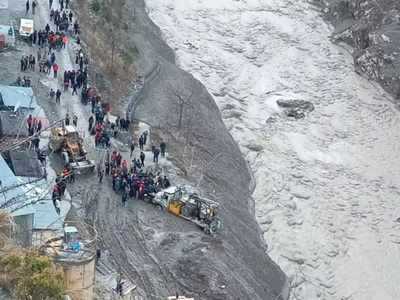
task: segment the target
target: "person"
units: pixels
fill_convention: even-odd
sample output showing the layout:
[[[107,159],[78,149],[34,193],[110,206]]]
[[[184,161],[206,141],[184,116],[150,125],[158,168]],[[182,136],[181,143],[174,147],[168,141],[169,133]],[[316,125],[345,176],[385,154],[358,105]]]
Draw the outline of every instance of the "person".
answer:
[[[140,150],[143,150],[144,140],[144,138],[142,134],[139,138],[139,146]]]
[[[60,104],[61,92],[61,90],[59,89],[57,89],[56,94],[56,103]]]
[[[166,145],[166,144],[164,141],[160,143],[160,147],[161,157],[165,157]]]
[[[70,117],[68,113],[67,112],[65,119],[65,124],[67,127],[70,123]]]
[[[100,260],[101,256],[101,250],[102,249],[98,248],[96,250],[96,265],[99,260]]]
[[[98,171],[99,184],[100,183],[102,183],[103,178],[104,174],[104,170],[100,168]]]
[[[141,167],[144,167],[145,155],[146,154],[142,151],[141,150],[140,157],[141,163]]]
[[[60,213],[60,209],[58,205],[57,200],[60,200],[60,194],[61,194],[59,185],[56,183],[53,188],[52,197],[53,204],[55,208],[57,214],[59,215]]]
[[[38,135],[36,134],[35,134],[32,140],[32,143],[34,150],[38,150],[39,148],[40,139]]]
[[[58,64],[54,63],[52,67],[53,69],[54,74],[54,78],[57,78],[57,73],[59,69],[59,68]]]
[[[26,16],[29,12],[30,5],[29,0],[27,0],[26,3]]]
[[[55,91],[51,88],[49,94],[51,100],[53,100],[55,95]]]
[[[78,118],[75,114],[73,117],[73,121],[72,121],[74,126],[77,127]]]
[[[52,8],[53,0],[49,0],[49,8],[51,9]]]
[[[73,81],[72,88],[73,88],[72,95],[75,95],[73,94],[77,95],[78,94],[77,91],[78,85],[76,81],[74,83]]]
[[[33,0],[32,5],[32,14],[34,15],[35,14],[35,10],[37,5],[36,0]]]
[[[160,152],[161,151],[157,148],[155,148],[153,154],[153,161],[154,163],[158,163],[158,159]]]
[[[146,145],[147,141],[148,131],[146,130],[143,134],[143,144]]]
[[[116,190],[116,186],[117,172],[114,170],[112,173],[112,187],[114,191]]]
[[[94,118],[92,114],[89,118],[88,122],[89,122],[88,130],[90,134],[91,133],[93,124],[94,122]]]
[[[127,187],[126,186],[122,188],[122,196],[121,194],[122,200],[122,206],[125,207],[126,205],[126,203],[128,195]]]
[[[31,132],[31,128],[33,123],[33,118],[31,114],[30,114],[27,119],[28,131],[29,132]]]
[[[110,165],[108,161],[105,161],[105,175],[108,176],[110,175]]]
[[[164,175],[163,182],[163,187],[166,188],[170,187],[170,183],[167,177],[165,176]]]
[[[66,48],[66,46],[68,42],[68,38],[65,34],[62,39],[62,47],[65,48]]]
[[[46,153],[44,151],[40,151],[40,149],[38,149],[37,152],[37,157],[39,161],[42,165],[42,166],[46,166]]]
[[[42,123],[40,119],[39,120],[37,124],[37,132],[39,132],[39,134],[42,128]]]
[[[130,157],[132,157],[133,152],[135,148],[135,146],[134,139],[132,139],[130,146]]]
[[[120,273],[117,279],[117,282],[115,290],[118,295],[121,296],[123,295],[123,284],[124,282],[122,280],[122,276]]]

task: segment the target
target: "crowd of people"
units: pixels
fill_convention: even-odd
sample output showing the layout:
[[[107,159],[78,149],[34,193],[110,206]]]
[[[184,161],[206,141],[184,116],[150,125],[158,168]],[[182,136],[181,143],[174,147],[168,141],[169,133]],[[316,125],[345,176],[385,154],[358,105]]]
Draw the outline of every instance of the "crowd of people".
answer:
[[[30,87],[31,85],[31,79],[27,76],[23,76],[23,78],[22,78],[19,76],[18,76],[14,84],[14,85],[19,86],[26,87]]]
[[[103,102],[101,97],[93,87],[88,87],[88,69],[89,60],[82,50],[78,50],[75,54],[75,69],[63,70],[58,66],[55,52],[67,47],[71,36],[75,37],[78,44],[80,43],[79,37],[80,31],[79,23],[74,20],[72,11],[68,11],[69,5],[69,0],[59,0],[61,9],[52,9],[53,0],[49,0],[50,14],[50,21],[54,23],[55,30],[51,30],[50,24],[46,24],[45,28],[38,31],[34,31],[30,38],[31,44],[38,46],[37,55],[26,55],[21,58],[21,71],[35,71],[35,65],[39,64],[39,71],[50,75],[52,71],[55,79],[61,72],[63,86],[56,89],[51,88],[49,92],[49,98],[59,105],[62,93],[67,93],[71,89],[73,95],[77,95],[80,88],[81,102],[86,105],[90,103],[92,113],[88,120],[88,130],[90,135],[94,136],[95,146],[106,148],[105,160],[97,168],[98,179],[100,183],[105,178],[111,178],[113,190],[120,194],[123,206],[129,198],[142,199],[149,197],[162,189],[170,186],[169,179],[157,172],[146,170],[145,165],[146,156],[144,148],[149,142],[148,131],[143,132],[137,139],[132,139],[130,146],[130,154],[129,159],[123,159],[121,153],[116,150],[111,150],[111,137],[117,138],[120,131],[128,132],[130,127],[130,119],[118,116],[114,122],[105,117],[110,110],[109,104]],[[53,188],[52,199],[58,213],[59,209],[57,202],[63,196],[67,183],[75,182],[75,175],[72,168],[67,164],[64,168],[62,174],[56,178],[56,182]],[[29,134],[34,140],[38,137],[42,126],[41,121],[29,116],[27,121]],[[152,145],[153,163],[158,164],[159,156],[165,157],[166,145],[163,141],[158,147]],[[64,120],[64,125],[70,125],[72,118],[72,125],[78,127],[78,116],[73,113],[72,117],[67,113]],[[136,144],[140,150],[137,158],[133,157]]]
[[[26,120],[28,129],[28,135],[31,136],[35,134],[40,132],[42,128],[42,121],[38,118],[33,117],[31,114],[30,114]]]
[[[104,162],[104,166],[98,166],[98,174],[99,182],[101,183],[104,176],[111,176],[113,190],[120,194],[122,203],[124,206],[129,198],[145,200],[145,196],[149,197],[153,197],[155,193],[170,186],[170,181],[166,176],[162,176],[159,172],[155,174],[151,171],[145,171],[144,166],[144,152],[141,152],[139,160],[135,158],[130,162],[123,158],[120,152],[114,150],[111,154],[107,150]]]

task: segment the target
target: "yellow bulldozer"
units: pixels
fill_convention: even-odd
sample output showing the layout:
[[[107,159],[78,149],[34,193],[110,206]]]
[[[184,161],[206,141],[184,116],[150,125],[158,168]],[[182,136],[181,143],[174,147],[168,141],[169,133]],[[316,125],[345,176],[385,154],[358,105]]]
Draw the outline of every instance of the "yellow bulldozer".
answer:
[[[63,161],[65,165],[69,165],[74,171],[78,171],[78,173],[82,173],[93,172],[95,168],[95,163],[87,158],[87,153],[84,148],[83,143],[83,138],[79,136],[78,132],[74,126],[68,125],[69,126],[57,127],[51,129],[51,134],[49,142],[49,147],[51,151],[60,153],[62,155]]]

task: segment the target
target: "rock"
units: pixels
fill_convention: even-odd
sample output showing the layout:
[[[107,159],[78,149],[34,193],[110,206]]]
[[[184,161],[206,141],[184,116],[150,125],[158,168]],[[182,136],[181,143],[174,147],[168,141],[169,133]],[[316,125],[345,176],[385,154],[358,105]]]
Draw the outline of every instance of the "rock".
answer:
[[[400,70],[400,57],[396,57],[395,53],[398,51],[400,44],[400,30],[398,25],[400,12],[399,2],[391,0],[376,0],[372,1],[366,0],[350,1],[324,0],[323,2],[329,10],[326,14],[336,28],[335,32],[339,32],[346,27],[351,34],[351,38],[340,39],[354,48],[353,52],[354,65],[356,72],[364,74],[371,79],[380,83],[382,87],[396,98],[400,99],[400,82],[399,78]]]
[[[304,118],[307,112],[310,112],[314,110],[314,106],[311,102],[303,100],[277,100],[277,104],[284,109],[285,114],[289,117],[294,117],[292,118],[299,119]]]

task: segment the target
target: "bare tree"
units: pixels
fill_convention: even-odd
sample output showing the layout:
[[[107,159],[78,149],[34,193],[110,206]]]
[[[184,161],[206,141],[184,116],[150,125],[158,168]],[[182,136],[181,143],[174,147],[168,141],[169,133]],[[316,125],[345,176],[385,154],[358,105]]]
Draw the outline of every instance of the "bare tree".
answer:
[[[191,100],[193,96],[194,92],[193,90],[186,94],[178,88],[175,87],[170,84],[169,87],[169,91],[172,93],[176,100],[178,105],[178,124],[177,126],[178,130],[181,130],[183,126],[183,122],[184,116],[185,111],[189,109],[191,112],[193,108]],[[190,118],[188,118],[188,119],[190,123]]]

